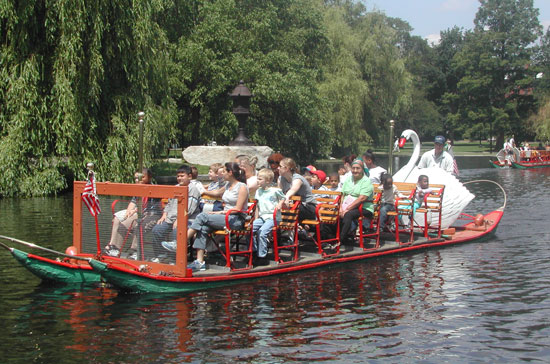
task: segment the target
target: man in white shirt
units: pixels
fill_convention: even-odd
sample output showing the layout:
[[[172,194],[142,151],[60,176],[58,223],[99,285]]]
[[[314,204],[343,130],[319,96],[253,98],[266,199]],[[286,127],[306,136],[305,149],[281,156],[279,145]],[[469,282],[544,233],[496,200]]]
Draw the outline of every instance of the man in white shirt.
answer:
[[[431,150],[424,153],[418,165],[418,168],[422,168],[437,167],[442,169],[452,174],[454,172],[453,163],[453,157],[449,153],[444,150],[445,138],[439,135],[434,138],[434,149]]]

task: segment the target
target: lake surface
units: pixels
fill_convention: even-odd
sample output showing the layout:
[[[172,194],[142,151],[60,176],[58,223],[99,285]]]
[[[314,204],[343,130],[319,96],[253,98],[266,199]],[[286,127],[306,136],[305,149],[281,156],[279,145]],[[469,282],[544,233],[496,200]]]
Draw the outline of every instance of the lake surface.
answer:
[[[546,213],[550,202],[550,169],[532,170],[502,170],[483,168],[461,170],[462,181],[486,179],[498,182],[508,192],[508,205],[503,219],[495,235],[484,241],[362,261],[320,270],[306,271],[218,289],[174,296],[136,295],[121,294],[107,287],[47,287],[17,263],[6,250],[0,252],[0,359],[1,363],[73,363],[79,360],[96,363],[238,363],[290,363],[294,362],[357,363],[369,362],[482,363],[530,361],[547,363],[550,358],[550,221]],[[72,239],[72,200],[70,195],[62,197],[0,200],[0,233],[63,251]],[[500,189],[490,184],[467,185],[477,197],[468,208],[468,213],[487,212],[501,206],[503,199]]]

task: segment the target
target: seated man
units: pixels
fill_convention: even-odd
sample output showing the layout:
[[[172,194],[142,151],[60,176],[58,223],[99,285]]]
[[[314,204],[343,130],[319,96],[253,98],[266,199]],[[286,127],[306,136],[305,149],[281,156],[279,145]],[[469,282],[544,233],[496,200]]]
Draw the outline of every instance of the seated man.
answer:
[[[162,246],[173,248],[171,250],[176,251],[177,208],[178,202],[175,198],[169,200],[164,209],[163,214],[154,227],[152,231],[153,235],[153,248],[155,256],[151,261],[158,262],[163,252]],[[199,212],[200,193],[195,184],[190,184],[193,177],[191,168],[187,165],[181,165],[177,171],[177,180],[179,186],[188,186],[188,210],[189,222],[191,222]],[[170,235],[169,242],[163,241]]]

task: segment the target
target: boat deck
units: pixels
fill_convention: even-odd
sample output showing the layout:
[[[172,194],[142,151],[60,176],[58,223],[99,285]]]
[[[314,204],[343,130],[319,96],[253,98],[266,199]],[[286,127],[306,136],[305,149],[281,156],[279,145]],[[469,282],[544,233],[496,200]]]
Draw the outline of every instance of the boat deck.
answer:
[[[225,264],[226,262],[222,255],[217,252],[208,253],[206,261],[208,269],[192,273],[194,277],[205,277],[218,275],[237,274],[265,271],[277,269],[284,267],[300,266],[312,264],[330,259],[345,259],[355,257],[364,257],[366,253],[375,254],[412,246],[435,242],[441,242],[446,239],[440,238],[435,238],[427,239],[422,236],[416,236],[414,243],[398,243],[394,241],[394,234],[388,233],[381,234],[380,247],[374,250],[374,242],[368,243],[365,242],[365,249],[359,247],[357,242],[353,245],[341,245],[339,254],[331,257],[325,257],[318,253],[316,244],[312,241],[300,241],[299,252],[299,256],[297,261],[282,264],[275,261],[271,250],[268,254],[267,259],[263,265],[256,265],[251,269],[235,270],[231,271]],[[281,251],[280,254],[284,261],[290,257],[290,252]],[[244,262],[236,262],[237,267],[244,266]]]

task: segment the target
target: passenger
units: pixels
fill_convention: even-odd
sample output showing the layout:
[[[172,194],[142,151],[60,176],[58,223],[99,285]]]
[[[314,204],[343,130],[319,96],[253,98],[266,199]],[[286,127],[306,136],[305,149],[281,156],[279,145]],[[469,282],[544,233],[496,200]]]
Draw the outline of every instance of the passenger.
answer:
[[[212,182],[205,188],[201,185],[200,191],[201,195],[207,191],[213,191],[223,187],[224,180],[223,179],[223,172],[224,166],[220,163],[214,163],[210,166],[208,174],[209,178]],[[214,201],[206,199],[201,199],[201,202],[199,206],[200,212],[219,211],[223,210],[223,204],[219,200]]]
[[[282,190],[285,195],[285,200],[280,202],[278,208],[281,208],[283,202],[288,206],[290,206],[290,197],[296,195],[301,196],[301,204],[299,214],[299,220],[314,219],[315,217],[316,200],[311,191],[311,187],[305,178],[296,172],[297,167],[295,161],[290,158],[285,158],[280,162],[279,169],[279,176],[278,185]]]
[[[444,151],[445,138],[439,135],[434,138],[434,149],[428,151],[423,154],[417,168],[424,168],[437,167],[442,169],[449,173],[454,174],[453,158],[448,152]]]
[[[382,231],[384,230],[387,220],[387,214],[391,211],[395,211],[395,199],[399,194],[397,187],[393,183],[393,178],[389,173],[384,173],[381,177],[382,186],[383,186],[382,194],[380,203],[379,218],[379,230]]]
[[[249,195],[244,171],[242,171],[237,163],[227,162],[225,165],[224,175],[225,185],[220,189],[213,191],[208,191],[204,193],[216,197],[221,197],[224,204],[224,210],[206,213],[204,212],[198,215],[188,230],[188,240],[194,239],[193,247],[197,250],[196,260],[189,264],[188,268],[194,271],[202,271],[206,269],[206,265],[204,260],[204,256],[208,235],[213,231],[225,228],[225,213],[231,209],[235,209],[246,212]],[[243,227],[245,217],[240,213],[236,213],[229,216],[229,226],[233,229],[239,229]]]
[[[388,171],[382,167],[377,165],[375,155],[370,149],[363,153],[362,159],[364,163],[368,169],[369,173],[368,177],[369,177],[372,183],[380,184],[381,182],[380,176]]]
[[[309,165],[305,167],[302,167],[301,169],[302,175],[306,180],[308,182],[310,186],[312,186],[312,182],[311,181],[313,173],[313,172],[317,170],[313,165]]]
[[[169,200],[164,209],[163,215],[158,220],[152,230],[153,238],[153,249],[155,257],[150,261],[157,262],[162,258],[163,247],[168,250],[175,252],[176,250],[177,220],[178,198],[173,198]],[[191,183],[193,176],[191,167],[187,165],[181,165],[177,171],[177,176],[178,186],[188,186],[188,202],[187,206],[188,220],[188,224],[191,224],[193,220],[199,213],[199,203],[201,194],[197,186]],[[169,241],[163,241],[168,238]]]
[[[432,191],[432,190],[429,186],[429,180],[428,176],[424,175],[420,175],[418,178],[416,190],[415,195],[415,200],[413,206],[413,214],[415,213],[416,209],[420,207],[422,204],[424,200],[424,196],[429,195]]]
[[[157,220],[161,213],[160,206],[160,200],[151,198],[143,197],[141,200],[141,220],[139,220],[138,206],[139,198],[133,197],[125,210],[117,211],[113,220],[111,239],[104,249],[106,255],[119,257],[122,246],[125,238],[131,238],[131,244],[127,258],[137,260],[138,256],[137,250],[138,236],[137,228],[138,226],[144,231],[149,231],[153,226],[153,222]],[[148,168],[143,168],[141,175],[137,172],[134,177],[135,183],[142,184],[152,184],[153,172]]]
[[[279,173],[278,168],[281,161],[284,157],[282,154],[278,153],[273,153],[268,157],[267,162],[269,167],[274,173],[274,184],[278,183],[277,182],[279,177]]]
[[[257,201],[256,217],[253,223],[254,248],[253,250],[257,253],[257,257],[261,259],[265,258],[268,252],[268,238],[274,226],[273,215],[275,209],[279,203],[285,199],[285,197],[281,189],[277,187],[269,187],[271,184],[274,177],[274,174],[271,169],[266,168],[259,170],[258,177],[258,183],[259,187],[256,192],[255,197]]]
[[[258,187],[256,164],[258,159],[254,156],[250,157],[244,156],[239,158],[239,162],[240,168],[244,170],[246,178],[247,188],[248,186],[250,196],[254,196],[256,191]]]
[[[347,178],[348,179],[351,175],[351,163],[356,159],[356,155],[352,154],[353,155],[343,157],[343,165],[339,170],[338,172],[340,176],[340,183],[339,187],[341,191],[343,184]]]
[[[329,189],[328,187],[323,184],[326,182],[326,173],[323,171],[318,169],[318,170],[311,172],[312,173],[311,180],[311,185],[312,189],[317,190],[324,191],[328,191]],[[323,197],[325,196],[329,196],[327,195],[323,195]]]
[[[374,208],[372,201],[373,195],[373,186],[371,180],[364,174],[364,163],[360,160],[354,160],[351,165],[351,170],[352,176],[344,182],[342,190],[343,201],[340,210],[341,223],[340,228],[340,241],[342,244],[349,243],[352,238],[358,219],[360,215],[358,206],[362,205],[362,213],[364,217],[364,223],[373,218]]]
[[[329,182],[329,190],[334,191],[339,191],[339,174],[335,172],[330,174],[328,184]]]

